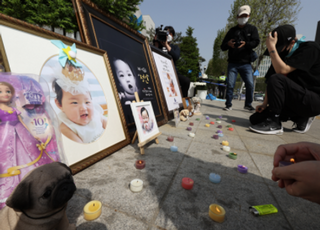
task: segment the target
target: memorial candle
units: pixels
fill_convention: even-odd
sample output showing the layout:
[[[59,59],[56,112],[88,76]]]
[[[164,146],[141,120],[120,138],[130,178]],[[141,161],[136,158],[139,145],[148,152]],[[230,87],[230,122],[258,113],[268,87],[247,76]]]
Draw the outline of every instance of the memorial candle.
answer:
[[[183,178],[182,179],[182,184],[181,184],[184,189],[189,190],[193,188],[194,182],[191,178],[185,177]]]
[[[88,202],[84,207],[83,211],[84,213],[84,219],[85,219],[90,221],[98,218],[101,214],[102,210],[102,206],[101,202],[97,200],[95,200]]]
[[[221,223],[224,221],[226,212],[225,212],[224,208],[216,204],[211,204],[209,207],[209,217],[216,222]]]

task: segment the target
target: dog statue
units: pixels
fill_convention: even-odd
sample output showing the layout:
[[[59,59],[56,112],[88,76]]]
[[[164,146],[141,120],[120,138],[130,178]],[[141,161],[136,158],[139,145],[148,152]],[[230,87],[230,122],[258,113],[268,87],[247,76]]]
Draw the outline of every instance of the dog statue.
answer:
[[[6,202],[7,206],[0,210],[0,230],[75,230],[75,225],[69,223],[66,214],[67,203],[71,198],[76,189],[71,172],[70,168],[64,164],[59,162],[55,162],[43,165],[36,168],[27,174],[17,186],[8,198]]]

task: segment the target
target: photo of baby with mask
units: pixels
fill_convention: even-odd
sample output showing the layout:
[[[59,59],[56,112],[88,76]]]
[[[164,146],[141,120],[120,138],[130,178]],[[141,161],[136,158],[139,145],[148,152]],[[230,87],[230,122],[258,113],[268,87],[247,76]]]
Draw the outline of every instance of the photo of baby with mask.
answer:
[[[151,132],[153,128],[153,121],[154,120],[150,119],[148,110],[144,107],[142,107],[140,111],[140,115],[142,119],[142,129],[144,132],[145,133],[147,132]]]
[[[135,98],[134,92],[138,92],[139,95],[139,92],[136,81],[137,77],[132,67],[126,62],[121,59],[114,59],[113,63],[115,72],[115,79],[117,83],[118,87],[118,92],[122,105],[130,105],[130,104],[133,100],[137,100]]]
[[[58,116],[60,124],[60,130],[63,135],[72,140],[79,143],[91,143],[97,140],[103,133],[107,125],[107,119],[104,115],[104,112],[101,106],[93,100],[90,89],[89,90],[90,85],[85,76],[85,72],[81,66],[81,68],[73,66],[71,62],[67,62],[64,68],[58,62],[50,61],[48,65],[52,72],[53,79],[51,80],[52,84],[52,96],[54,100],[49,102],[55,105],[55,110]]]

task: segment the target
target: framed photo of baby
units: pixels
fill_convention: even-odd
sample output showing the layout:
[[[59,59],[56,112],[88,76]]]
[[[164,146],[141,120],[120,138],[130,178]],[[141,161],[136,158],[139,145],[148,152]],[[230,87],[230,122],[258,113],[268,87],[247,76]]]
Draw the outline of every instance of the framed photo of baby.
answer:
[[[53,125],[63,135],[56,135],[60,140],[65,157],[65,163],[76,173],[130,143],[130,138],[123,112],[116,91],[115,83],[109,74],[108,60],[105,51],[27,23],[0,14],[0,22],[1,42],[4,48],[1,53],[5,55],[4,59],[8,61],[9,71],[17,73],[29,73],[34,74],[34,79],[42,86],[43,96],[48,101],[48,105],[54,114]],[[19,49],[19,55],[16,54]]]
[[[146,37],[131,29],[126,24],[99,10],[93,3],[88,0],[73,0],[76,7],[77,16],[80,23],[80,32],[84,41],[88,44],[95,46],[106,51],[109,60],[113,78],[117,88],[117,92],[121,102],[127,124],[130,132],[135,131],[133,114],[132,116],[130,105],[135,99],[135,92],[137,92],[140,100],[146,101],[150,101],[158,124],[161,125],[167,122],[167,115],[162,93],[159,89],[160,83],[157,77],[157,73],[153,63],[153,58]]]
[[[156,121],[153,109],[151,102],[139,102],[137,103],[131,103],[130,106],[131,106],[132,112],[137,129],[139,140],[140,143],[145,141],[156,134],[160,132],[159,131]]]
[[[171,57],[172,56],[167,55],[157,48],[152,46],[152,51],[161,84],[163,93],[165,98],[168,110],[168,111],[172,111],[176,108],[181,106],[182,104],[182,98],[179,81],[177,75],[173,61]]]

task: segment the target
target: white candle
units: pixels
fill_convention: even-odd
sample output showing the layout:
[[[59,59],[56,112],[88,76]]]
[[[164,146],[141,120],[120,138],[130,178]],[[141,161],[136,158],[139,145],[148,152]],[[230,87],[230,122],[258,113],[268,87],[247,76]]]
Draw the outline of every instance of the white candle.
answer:
[[[223,150],[229,152],[230,151],[230,147],[228,146],[223,146]]]
[[[133,192],[140,192],[142,190],[143,186],[143,181],[139,179],[135,179],[131,181],[130,184],[130,190]]]

